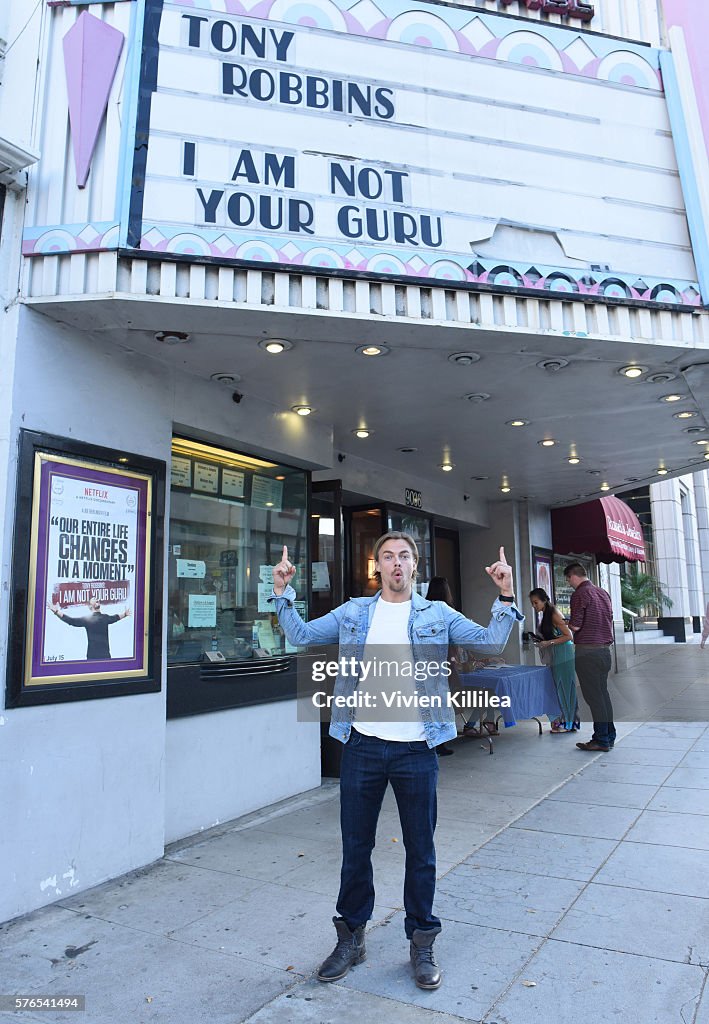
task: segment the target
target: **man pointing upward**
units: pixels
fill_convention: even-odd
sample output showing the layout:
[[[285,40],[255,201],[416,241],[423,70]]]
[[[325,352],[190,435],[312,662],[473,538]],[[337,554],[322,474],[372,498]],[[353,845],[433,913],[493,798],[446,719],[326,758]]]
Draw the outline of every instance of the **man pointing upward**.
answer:
[[[448,705],[447,651],[450,643],[498,653],[503,650],[515,622],[524,620],[515,603],[511,570],[501,546],[498,560],[485,570],[499,590],[487,628],[476,624],[443,602],[423,599],[414,589],[419,551],[413,538],[404,532],[390,531],[379,538],[374,547],[375,575],[381,589],[372,597],[354,598],[318,619],[305,623],[294,608],[295,592],[290,584],[296,573],[284,546],[281,563],[274,567],[272,600],[285,635],[293,645],[340,644],[340,658],[353,656],[355,667],[366,661],[376,665],[377,649],[387,645],[387,665],[402,668],[424,661],[428,674],[423,682],[414,682],[413,672],[401,671],[391,686],[404,692],[407,682],[416,705],[405,720],[372,721],[360,708],[333,707],[329,734],[344,744],[340,781],[342,856],[341,881],[334,922],[338,943],[320,967],[316,976],[324,983],[341,979],[353,965],[366,959],[364,932],[375,902],[371,857],[380,809],[387,785],[391,783],[397,802],[406,854],[404,889],[405,927],[416,984],[422,989],[436,989],[442,979],[433,951],[433,942],[441,930],[441,922],[433,913],[436,869],[434,840],[438,762],[434,747],[456,736],[454,708]],[[340,671],[333,695],[346,697],[363,688],[359,676]],[[416,701],[422,696],[439,700]]]

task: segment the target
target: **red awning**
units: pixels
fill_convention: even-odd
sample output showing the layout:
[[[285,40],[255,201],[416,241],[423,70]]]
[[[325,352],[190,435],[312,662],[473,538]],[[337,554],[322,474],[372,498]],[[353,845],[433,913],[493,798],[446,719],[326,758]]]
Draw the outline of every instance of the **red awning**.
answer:
[[[641,524],[632,509],[617,497],[607,496],[576,506],[555,510],[551,512],[553,547],[554,552],[560,554],[592,554],[601,562],[646,561],[645,549]]]

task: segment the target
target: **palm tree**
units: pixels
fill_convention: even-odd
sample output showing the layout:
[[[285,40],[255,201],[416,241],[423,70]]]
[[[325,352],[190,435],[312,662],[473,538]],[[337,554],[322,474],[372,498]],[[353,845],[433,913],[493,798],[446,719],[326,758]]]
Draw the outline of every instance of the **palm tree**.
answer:
[[[621,591],[622,603],[625,608],[638,613],[648,605],[656,605],[660,610],[664,607],[670,609],[674,602],[664,593],[663,585],[657,577],[646,573],[636,572],[623,576],[621,580]],[[626,628],[631,624],[627,621]]]

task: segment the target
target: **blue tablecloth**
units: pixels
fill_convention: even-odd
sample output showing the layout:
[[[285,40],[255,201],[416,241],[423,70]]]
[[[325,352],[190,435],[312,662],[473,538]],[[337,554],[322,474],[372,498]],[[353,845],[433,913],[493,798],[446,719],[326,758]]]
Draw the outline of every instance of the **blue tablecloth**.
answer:
[[[485,669],[472,673],[460,673],[461,684],[468,689],[483,688],[494,691],[497,696],[510,698],[511,706],[497,709],[493,709],[496,717],[501,714],[506,727],[514,726],[518,720],[531,719],[545,714],[552,720],[561,714],[560,707],[556,689],[550,669],[546,667],[507,666],[494,669]],[[481,715],[471,711],[470,718],[484,717],[484,708]]]

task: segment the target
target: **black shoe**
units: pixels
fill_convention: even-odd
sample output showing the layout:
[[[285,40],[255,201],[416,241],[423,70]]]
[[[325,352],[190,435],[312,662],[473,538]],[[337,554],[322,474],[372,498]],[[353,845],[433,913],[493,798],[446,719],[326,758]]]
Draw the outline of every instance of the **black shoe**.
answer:
[[[410,958],[414,972],[416,985],[420,988],[428,990],[437,989],[441,983],[441,974],[433,952],[433,945],[436,937],[440,932],[440,927],[427,930],[418,929],[414,931],[410,941]]]
[[[365,938],[364,940],[365,924],[351,931],[343,918],[333,917],[333,922],[337,931],[338,941],[333,951],[320,966],[317,973],[318,980],[322,982],[331,982],[339,980],[347,974],[351,966],[361,963],[366,959]]]

